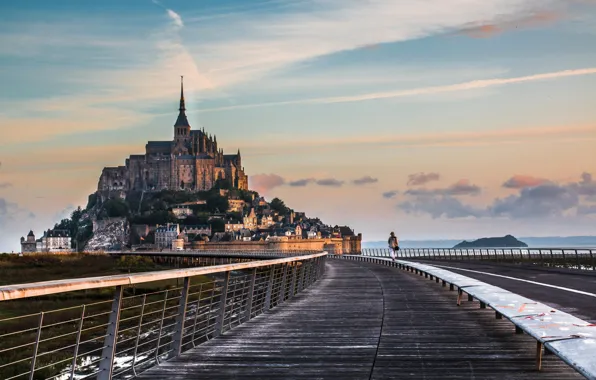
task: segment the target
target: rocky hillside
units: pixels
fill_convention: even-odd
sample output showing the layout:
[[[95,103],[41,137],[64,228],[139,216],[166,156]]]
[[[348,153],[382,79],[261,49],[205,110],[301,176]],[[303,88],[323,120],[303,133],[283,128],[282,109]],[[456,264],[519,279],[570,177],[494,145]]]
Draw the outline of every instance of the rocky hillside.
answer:
[[[129,237],[129,224],[127,218],[111,218],[104,220],[94,222],[93,229],[93,236],[86,244],[85,249],[92,251],[112,249],[121,249],[128,243]]]
[[[215,213],[224,214],[229,218],[240,221],[242,217],[242,213],[227,213],[229,198],[242,199],[249,203],[254,198],[259,197],[258,193],[251,191],[240,190],[232,188],[226,189],[213,188],[209,191],[200,192],[172,191],[166,190],[158,192],[131,192],[124,194],[118,192],[94,193],[89,196],[88,202],[84,210],[80,207],[73,211],[70,218],[66,218],[55,224],[54,228],[69,230],[73,239],[73,248],[78,248],[79,251],[88,250],[116,249],[130,244],[130,225],[135,224],[162,225],[171,222],[180,222],[170,210],[173,205],[188,202],[205,201],[201,204],[191,205],[194,214],[181,222],[184,224],[211,224],[214,231],[224,230],[223,221],[219,220],[208,222],[209,216]]]

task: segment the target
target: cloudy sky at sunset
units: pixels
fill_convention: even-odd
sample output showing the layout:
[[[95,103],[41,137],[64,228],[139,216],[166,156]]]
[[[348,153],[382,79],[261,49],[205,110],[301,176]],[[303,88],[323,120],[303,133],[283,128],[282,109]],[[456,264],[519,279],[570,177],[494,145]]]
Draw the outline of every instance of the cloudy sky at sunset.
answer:
[[[0,250],[19,250],[19,238],[32,229],[38,234],[66,215],[95,190],[102,167],[121,165],[129,154],[143,154],[146,140],[171,140],[177,113],[180,75],[184,75],[189,120],[193,128],[205,128],[229,154],[240,148],[251,187],[269,198],[280,197],[290,206],[332,224],[349,224],[367,240],[383,240],[392,229],[400,239],[467,238],[513,234],[517,236],[596,235],[596,0],[126,0],[77,1],[73,0],[24,0],[0,2]]]

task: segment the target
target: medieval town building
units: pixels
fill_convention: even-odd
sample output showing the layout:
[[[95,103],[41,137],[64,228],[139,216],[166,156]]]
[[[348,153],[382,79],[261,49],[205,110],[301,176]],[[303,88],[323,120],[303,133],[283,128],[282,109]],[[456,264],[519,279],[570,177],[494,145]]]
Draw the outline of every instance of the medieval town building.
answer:
[[[21,237],[21,253],[49,252],[51,253],[58,252],[71,252],[71,239],[70,232],[67,230],[54,229],[45,231],[42,237],[37,240],[32,230],[28,233],[27,238]]]

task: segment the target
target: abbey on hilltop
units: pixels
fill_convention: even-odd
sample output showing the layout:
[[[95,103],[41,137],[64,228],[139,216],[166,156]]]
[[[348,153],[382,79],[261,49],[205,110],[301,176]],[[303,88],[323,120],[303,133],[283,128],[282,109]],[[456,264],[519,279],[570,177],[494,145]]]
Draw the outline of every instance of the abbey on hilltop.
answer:
[[[181,81],[181,90],[179,112],[177,119],[174,125],[174,137],[172,141],[147,141],[145,155],[131,155],[125,162],[125,166],[111,167],[104,167],[98,185],[98,191],[149,191],[172,190],[205,191],[210,190],[218,180],[228,181],[231,186],[244,190],[248,190],[248,180],[241,162],[240,150],[235,154],[224,154],[222,149],[218,148],[216,136],[206,135],[204,130],[191,130],[186,114],[183,86]]]

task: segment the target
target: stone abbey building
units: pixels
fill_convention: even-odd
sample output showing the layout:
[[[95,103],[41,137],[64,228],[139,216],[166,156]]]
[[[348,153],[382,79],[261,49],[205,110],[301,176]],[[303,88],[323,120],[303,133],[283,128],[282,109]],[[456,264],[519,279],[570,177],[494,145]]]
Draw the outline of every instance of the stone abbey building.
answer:
[[[233,187],[246,190],[248,186],[248,179],[242,166],[240,151],[235,154],[224,154],[222,149],[218,148],[216,136],[208,136],[204,130],[191,130],[191,126],[187,120],[183,88],[182,82],[181,89],[179,113],[174,126],[174,137],[172,141],[149,141],[146,145],[145,155],[131,155],[125,162],[125,166],[111,167],[104,167],[98,185],[98,191],[130,191],[134,190],[145,191],[175,190],[204,191],[211,189],[215,184],[217,180],[227,180]]]

